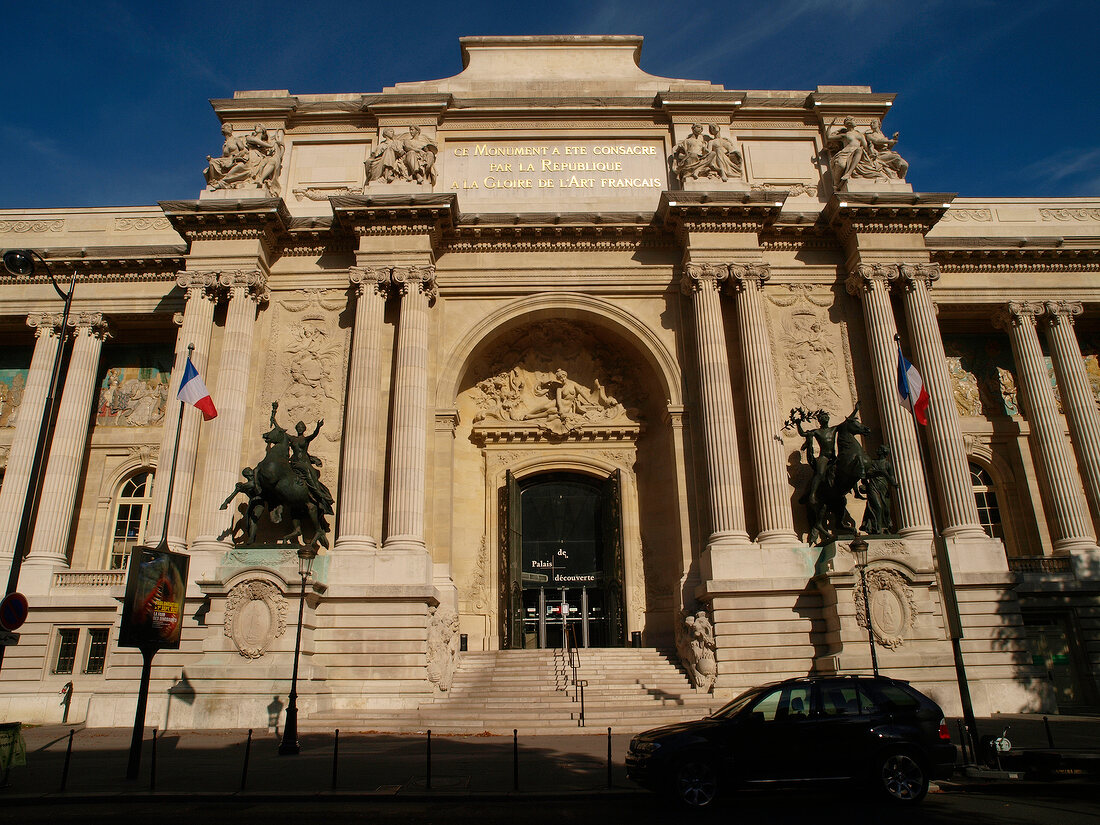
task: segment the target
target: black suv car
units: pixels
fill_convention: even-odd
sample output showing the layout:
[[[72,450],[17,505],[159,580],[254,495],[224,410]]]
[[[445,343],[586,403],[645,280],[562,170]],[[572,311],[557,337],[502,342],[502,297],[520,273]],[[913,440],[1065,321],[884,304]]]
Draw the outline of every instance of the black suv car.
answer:
[[[660,727],[634,736],[626,760],[628,776],[634,781],[653,790],[671,792],[689,807],[709,807],[723,790],[739,785],[863,780],[889,799],[908,804],[918,803],[927,793],[929,779],[951,776],[956,754],[940,706],[903,681],[883,677],[837,676],[795,678],[749,690],[706,719]]]

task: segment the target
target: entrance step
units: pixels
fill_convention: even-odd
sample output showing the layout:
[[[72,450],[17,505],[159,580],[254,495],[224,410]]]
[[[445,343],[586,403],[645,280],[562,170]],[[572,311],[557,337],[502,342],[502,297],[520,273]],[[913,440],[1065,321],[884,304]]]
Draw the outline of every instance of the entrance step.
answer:
[[[517,650],[462,653],[448,694],[421,701],[416,709],[379,711],[331,711],[314,713],[299,720],[300,730],[378,731],[407,733],[429,731],[440,734],[511,734],[513,730],[529,735],[603,732],[608,726],[620,732],[639,731],[664,724],[702,718],[720,705],[708,694],[698,694],[668,652],[642,648],[591,648],[581,650],[577,678],[587,683],[584,689],[585,726],[579,726],[580,704],[561,650]]]

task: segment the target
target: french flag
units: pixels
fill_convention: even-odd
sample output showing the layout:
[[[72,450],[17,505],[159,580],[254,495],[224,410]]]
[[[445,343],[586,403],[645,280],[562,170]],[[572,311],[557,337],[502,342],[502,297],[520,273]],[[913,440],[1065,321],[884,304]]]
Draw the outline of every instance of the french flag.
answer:
[[[179,390],[177,394],[178,399],[195,407],[202,413],[204,420],[208,421],[218,416],[215,406],[205,385],[188,356],[185,369]]]
[[[916,368],[903,356],[899,345],[898,352],[898,365],[897,369],[898,389],[901,404],[909,408],[918,422],[924,425],[928,425],[927,412],[930,401],[930,396]]]

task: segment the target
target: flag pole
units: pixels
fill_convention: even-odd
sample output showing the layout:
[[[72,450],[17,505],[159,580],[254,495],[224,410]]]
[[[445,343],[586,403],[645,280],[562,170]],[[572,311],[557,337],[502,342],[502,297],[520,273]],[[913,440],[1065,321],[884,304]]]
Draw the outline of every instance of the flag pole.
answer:
[[[936,554],[943,603],[953,652],[954,665],[970,750],[975,762],[977,761],[977,727],[961,647],[963,630],[948,547],[938,526],[936,503],[928,470],[929,457],[927,440],[922,437],[915,413],[911,416],[920,456],[920,463],[930,510],[933,533],[933,547]],[[899,334],[895,333],[894,338],[898,350],[900,371],[902,357]],[[927,412],[929,416],[934,415],[934,411],[930,403]]]
[[[159,549],[168,549],[168,541],[175,477],[181,433],[184,408],[184,400],[177,398],[179,406],[177,423],[168,481],[168,489],[166,499],[166,509],[163,520],[161,537],[155,546]],[[193,343],[189,343],[187,357],[185,364],[190,361],[195,347]]]

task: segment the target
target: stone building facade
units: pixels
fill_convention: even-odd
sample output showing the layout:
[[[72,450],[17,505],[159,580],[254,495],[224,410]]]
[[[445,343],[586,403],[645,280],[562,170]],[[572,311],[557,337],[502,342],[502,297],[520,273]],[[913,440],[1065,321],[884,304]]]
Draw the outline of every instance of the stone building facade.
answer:
[[[255,542],[241,536],[242,498],[220,508],[246,468],[261,460],[274,401],[281,426],[321,427],[309,448],[335,501],[332,530],[307,588],[300,683],[302,713],[408,708],[447,689],[462,635],[471,651],[558,645],[562,600],[583,644],[677,649],[701,689],[721,697],[787,675],[868,670],[867,615],[870,611],[881,666],[959,710],[948,618],[952,591],[960,607],[963,655],[976,712],[1096,708],[1100,663],[1100,361],[1100,199],[981,199],[912,191],[902,140],[880,129],[894,97],[862,87],[820,87],[814,91],[732,91],[708,82],[652,77],[639,69],[640,37],[474,37],[462,39],[462,73],[351,96],[247,90],[213,103],[225,140],[197,198],[150,207],[0,211],[0,247],[36,249],[59,278],[77,278],[54,431],[19,586],[32,610],[0,673],[0,715],[29,722],[59,719],[58,691],[73,681],[72,717],[100,726],[132,722],[141,655],[115,645],[128,549],[161,537],[191,557],[182,647],[155,659],[149,724],[217,727],[262,725],[287,687],[300,582],[286,524],[263,518]],[[7,570],[26,499],[33,449],[61,331],[58,299],[43,277],[0,274],[0,563]],[[848,537],[815,544],[804,495],[814,459],[802,435],[804,414],[826,409],[841,423],[859,402],[866,454],[888,446],[896,476],[890,528],[869,537],[867,611]],[[932,394],[926,427],[897,401],[897,338]],[[209,422],[174,401],[189,347],[220,414]],[[165,480],[176,454],[172,501]],[[849,499],[858,525],[864,502]]]

